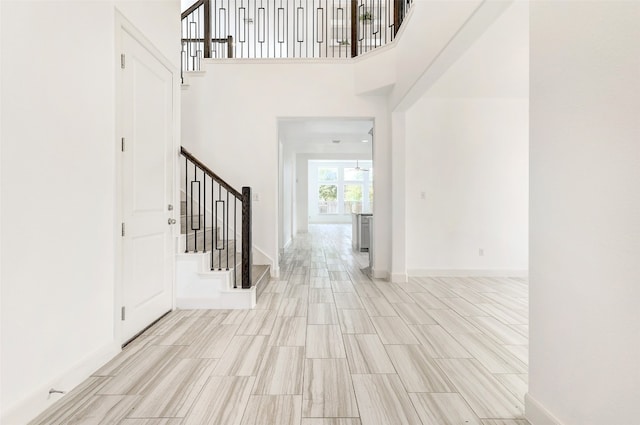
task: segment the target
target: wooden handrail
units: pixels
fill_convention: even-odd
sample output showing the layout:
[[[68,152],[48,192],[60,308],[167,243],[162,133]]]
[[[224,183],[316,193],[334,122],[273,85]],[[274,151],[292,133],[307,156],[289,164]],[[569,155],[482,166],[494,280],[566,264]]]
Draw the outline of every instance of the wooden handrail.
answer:
[[[196,10],[201,6],[204,4],[205,0],[198,0],[181,14],[181,19],[184,19],[190,14]]]
[[[244,199],[242,193],[233,188],[231,185],[226,182],[214,172],[205,165],[192,154],[187,150],[183,147],[181,147],[181,154],[191,161],[193,163],[199,167],[202,171],[214,180],[221,186],[225,188],[226,190],[240,200]]]

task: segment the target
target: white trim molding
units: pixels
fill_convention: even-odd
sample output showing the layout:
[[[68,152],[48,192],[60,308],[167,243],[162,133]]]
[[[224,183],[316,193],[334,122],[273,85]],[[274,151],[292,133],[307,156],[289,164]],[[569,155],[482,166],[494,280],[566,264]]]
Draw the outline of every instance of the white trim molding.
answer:
[[[494,277],[528,277],[528,270],[495,269],[412,269],[408,270],[408,277],[466,277],[471,276]]]
[[[387,270],[382,270],[376,269],[375,266],[372,270],[372,275],[374,279],[378,279],[389,280],[390,276],[389,271]]]
[[[5,424],[20,424],[29,422],[52,404],[61,398],[58,394],[49,394],[50,389],[61,390],[68,394],[73,389],[80,384],[94,372],[113,358],[122,350],[119,344],[111,343],[104,346],[70,368],[65,372],[49,380],[44,384],[37,388],[33,388],[30,394],[3,412],[0,419],[0,423]]]
[[[395,283],[404,283],[408,282],[408,274],[403,272],[397,273],[392,272],[391,275],[391,281]]]
[[[543,407],[541,403],[536,400],[528,393],[525,396],[525,416],[529,422],[533,425],[564,425],[564,424]]]

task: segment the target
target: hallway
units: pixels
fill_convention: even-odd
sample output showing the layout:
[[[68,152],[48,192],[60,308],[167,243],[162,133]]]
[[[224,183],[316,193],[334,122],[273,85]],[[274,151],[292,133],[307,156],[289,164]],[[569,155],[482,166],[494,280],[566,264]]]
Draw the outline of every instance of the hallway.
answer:
[[[351,251],[351,225],[311,225],[309,234],[299,234],[286,250],[281,263],[281,278],[271,280],[260,298],[256,310],[174,311],[156,324],[71,393],[30,423],[35,424],[218,425],[435,425],[458,424],[483,425],[525,425],[523,397],[527,389],[528,335],[528,288],[526,280],[511,278],[415,278],[404,285],[369,279],[361,270],[368,264],[368,255]]]

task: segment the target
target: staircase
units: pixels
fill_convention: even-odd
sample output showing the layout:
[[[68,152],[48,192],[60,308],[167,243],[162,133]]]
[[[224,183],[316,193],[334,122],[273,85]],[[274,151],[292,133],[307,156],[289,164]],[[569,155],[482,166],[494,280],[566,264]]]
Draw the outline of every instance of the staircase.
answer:
[[[183,148],[181,152],[185,159],[182,172],[184,187],[181,191],[180,216],[180,234],[176,267],[176,307],[182,309],[249,309],[255,307],[258,298],[270,278],[270,266],[253,264],[251,252],[247,252],[243,256],[243,246],[251,247],[251,224],[250,189],[245,187],[241,193],[235,190]]]

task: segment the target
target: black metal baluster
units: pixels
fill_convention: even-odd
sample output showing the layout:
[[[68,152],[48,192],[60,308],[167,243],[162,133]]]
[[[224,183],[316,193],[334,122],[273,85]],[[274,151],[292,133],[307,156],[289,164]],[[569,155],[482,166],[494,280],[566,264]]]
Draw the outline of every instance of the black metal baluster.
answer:
[[[315,0],[312,0],[311,17],[312,21],[311,36],[310,38],[312,47],[311,52],[312,50],[312,57],[315,57],[316,35],[317,15],[317,11],[315,7]]]
[[[325,24],[325,53],[326,57],[329,57],[328,52],[329,42],[328,42],[330,38],[329,27],[329,16],[328,1],[330,0],[325,0],[325,20],[324,18]],[[335,47],[332,47],[332,56],[334,56]]]
[[[200,44],[198,40],[196,43],[196,49],[195,53],[196,53],[194,65],[194,70],[197,71],[200,69],[199,56],[200,48]],[[200,29],[200,11],[198,10],[195,15],[196,29],[196,39],[197,41],[200,37],[201,32]]]
[[[285,40],[286,40],[285,44],[287,49],[285,53],[285,57],[289,58],[290,56],[289,50],[291,49],[291,53],[295,58],[295,38],[289,36],[289,27],[290,27],[289,23],[292,19],[290,13],[292,14],[292,8],[289,2],[292,0],[285,0],[286,7],[285,12],[286,19],[285,20],[286,25],[285,27],[286,33]],[[293,6],[295,6],[295,0],[293,0]]]
[[[217,25],[218,19],[218,13],[217,0],[213,0],[213,5],[212,12],[210,17],[211,23],[211,30],[212,38],[220,39],[221,38],[226,37],[226,35],[219,35],[219,26]],[[219,44],[215,51],[215,57],[219,57],[218,55],[217,48],[219,48]],[[212,57],[214,56],[212,51]]]
[[[378,16],[377,25],[377,29],[376,33],[378,38],[379,36],[379,40],[380,41],[376,40],[376,47],[380,47],[382,44],[382,38],[383,38],[381,33],[383,28],[382,11],[382,1],[384,0],[376,0],[378,5],[378,12],[377,16]]]
[[[240,22],[241,16],[240,9],[238,9],[237,1],[236,0],[234,9],[235,15],[236,27],[236,31],[238,35],[237,41],[240,45],[241,49],[240,50],[240,57],[245,57],[243,56],[244,50],[244,36],[243,32],[244,28],[244,22],[242,26],[241,26]],[[242,0],[241,1],[241,7],[242,5]]]
[[[332,18],[336,20],[337,22],[337,19],[335,19],[336,15],[337,15],[335,7],[335,0],[332,0],[332,8],[331,10],[332,14]],[[333,45],[332,52],[332,57],[335,57],[335,47],[336,43],[334,39],[332,45]],[[336,33],[332,35],[337,38],[337,34],[338,36],[336,29],[334,29],[332,30]],[[339,43],[338,44],[338,49],[340,50],[341,47]]]
[[[191,202],[192,206],[191,217],[191,227],[194,231],[194,252],[198,253],[198,248],[197,239],[198,229],[194,228],[193,211],[194,192],[193,187],[195,182],[197,182],[197,166],[194,165],[194,179],[191,186],[192,186],[191,190],[192,194]],[[200,205],[198,203],[198,215],[200,210]]]

